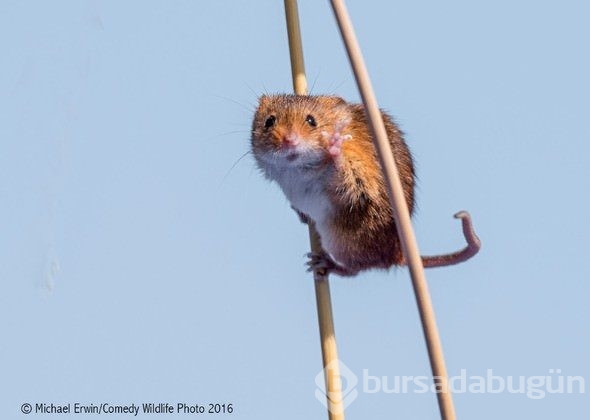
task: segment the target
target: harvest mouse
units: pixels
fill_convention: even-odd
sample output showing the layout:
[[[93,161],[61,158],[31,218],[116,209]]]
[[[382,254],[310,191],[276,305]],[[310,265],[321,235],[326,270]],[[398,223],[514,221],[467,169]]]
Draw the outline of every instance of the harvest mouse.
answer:
[[[400,242],[380,167],[367,123],[364,108],[359,104],[351,104],[336,96],[311,96],[278,94],[261,96],[253,121],[251,139],[252,151],[258,166],[267,178],[278,183],[294,209],[305,223],[313,222],[321,239],[322,253],[311,256],[310,268],[321,268],[343,276],[352,276],[363,270],[405,265]],[[411,214],[414,208],[415,173],[411,154],[403,138],[403,134],[388,115],[382,111],[383,120],[403,187],[405,198]],[[454,216],[462,220],[464,234],[468,244],[463,250],[444,255],[422,257],[424,267],[431,267],[455,264],[470,258],[480,250],[480,242],[472,228],[468,212],[459,212]]]

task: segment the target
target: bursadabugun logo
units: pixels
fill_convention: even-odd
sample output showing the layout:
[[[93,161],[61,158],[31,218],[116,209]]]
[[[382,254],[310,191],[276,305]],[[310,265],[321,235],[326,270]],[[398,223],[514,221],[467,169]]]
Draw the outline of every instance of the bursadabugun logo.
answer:
[[[429,392],[436,393],[446,390],[456,394],[467,393],[485,393],[496,394],[500,393],[523,394],[528,398],[534,400],[542,399],[551,394],[585,394],[585,378],[581,376],[562,375],[562,369],[549,369],[549,375],[522,376],[501,376],[495,375],[492,369],[486,369],[485,375],[468,375],[467,369],[461,369],[460,374],[448,378],[421,376],[382,376],[369,374],[368,369],[363,369],[361,377],[361,392],[368,394],[382,393],[391,394],[425,393]],[[359,392],[356,388],[360,380],[345,364],[338,360],[334,360],[314,378],[318,388],[315,393],[317,399],[334,414],[339,414],[358,397]],[[334,384],[334,392],[326,392],[325,385],[327,380]]]
[[[345,408],[353,402],[359,396],[356,387],[358,380],[357,376],[343,363],[340,360],[336,359],[331,362],[321,371],[316,375],[315,380],[317,387],[315,394],[316,398],[333,414],[341,414]],[[334,385],[334,391],[327,392],[325,384],[329,380],[333,381]]]

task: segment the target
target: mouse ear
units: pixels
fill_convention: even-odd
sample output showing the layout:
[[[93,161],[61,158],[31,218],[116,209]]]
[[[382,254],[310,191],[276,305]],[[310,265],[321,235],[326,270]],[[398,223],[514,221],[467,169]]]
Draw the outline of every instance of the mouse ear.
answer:
[[[345,105],[347,104],[345,100],[340,97],[336,96],[330,96],[326,97],[331,103],[332,106],[335,107]]]
[[[259,97],[259,105],[264,105],[268,103],[269,101],[270,100],[268,95],[264,94]]]

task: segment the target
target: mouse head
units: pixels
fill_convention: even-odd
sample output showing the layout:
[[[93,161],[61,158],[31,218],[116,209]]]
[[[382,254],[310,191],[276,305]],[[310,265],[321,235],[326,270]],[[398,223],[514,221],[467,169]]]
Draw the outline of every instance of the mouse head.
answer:
[[[318,163],[327,157],[327,143],[325,133],[333,130],[336,122],[349,118],[347,104],[342,98],[331,96],[318,96],[286,95],[279,95],[264,95],[260,97],[258,106],[253,120],[251,141],[254,154],[258,160],[276,164],[293,165],[308,165],[312,163]]]

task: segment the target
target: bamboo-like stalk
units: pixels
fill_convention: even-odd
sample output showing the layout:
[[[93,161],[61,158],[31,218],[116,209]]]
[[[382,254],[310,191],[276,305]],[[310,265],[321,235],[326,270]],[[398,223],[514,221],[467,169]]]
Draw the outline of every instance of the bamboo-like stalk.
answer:
[[[352,24],[343,0],[331,0],[332,7],[343,39],[367,114],[370,128],[384,174],[390,201],[395,215],[396,224],[404,255],[408,265],[426,342],[431,366],[435,384],[440,391],[437,395],[442,420],[454,420],[456,416],[451,393],[448,388],[448,378],[439,333],[419,251],[411,223],[409,214],[398,172],[389,143],[378,105],[372,88],[370,80]]]
[[[325,382],[325,387],[329,420],[344,420],[344,407],[342,401],[342,393],[337,350],[333,318],[328,275],[320,270],[313,270],[322,354]],[[308,95],[305,71],[302,44],[297,4],[297,0],[284,0],[285,8],[291,65],[294,92],[299,95]],[[320,238],[311,220],[309,226],[309,233],[311,252],[316,253],[321,252]]]

